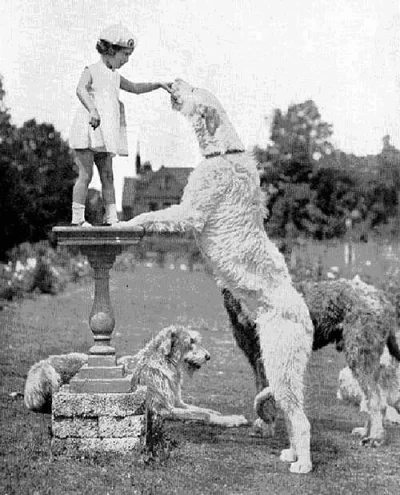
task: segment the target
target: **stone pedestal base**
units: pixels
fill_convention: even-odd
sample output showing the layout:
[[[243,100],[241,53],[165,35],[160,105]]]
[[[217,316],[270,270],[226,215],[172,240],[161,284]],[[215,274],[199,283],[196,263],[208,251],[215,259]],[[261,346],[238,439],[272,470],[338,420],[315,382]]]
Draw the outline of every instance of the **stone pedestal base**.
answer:
[[[131,451],[137,448],[142,444],[145,437],[145,411],[146,387],[138,387],[134,392],[124,393],[72,393],[68,385],[61,388],[59,392],[54,395],[52,403],[52,451],[56,454],[63,453],[73,455],[85,452],[119,452],[123,453]]]

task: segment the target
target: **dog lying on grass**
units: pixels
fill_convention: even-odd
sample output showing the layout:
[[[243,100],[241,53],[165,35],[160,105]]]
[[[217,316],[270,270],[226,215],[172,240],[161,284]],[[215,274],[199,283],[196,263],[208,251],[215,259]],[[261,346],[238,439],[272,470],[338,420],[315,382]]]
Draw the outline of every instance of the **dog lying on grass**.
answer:
[[[385,349],[380,361],[380,374],[378,382],[380,395],[382,400],[382,405],[384,409],[384,420],[393,423],[400,424],[400,369],[398,361],[390,355],[388,349]],[[354,405],[359,406],[361,412],[368,413],[368,407],[366,398],[349,367],[344,367],[339,374],[337,398]],[[352,434],[365,437],[370,427],[367,420],[367,425],[353,429]]]
[[[187,404],[182,400],[181,389],[184,371],[190,376],[210,359],[210,354],[200,344],[201,339],[199,333],[182,326],[176,326],[172,325],[162,330],[140,351],[135,355],[122,356],[117,360],[117,364],[123,365],[125,372],[134,374],[134,385],[146,385],[148,389],[148,396],[147,401],[156,412],[166,419],[203,422],[208,424],[229,427],[234,427],[248,424],[244,416],[230,415],[223,415],[216,411]],[[64,355],[52,356],[33,365],[29,371],[25,386],[24,401],[26,406],[30,409],[37,412],[51,412],[51,405],[52,397],[62,385],[67,384],[89,358],[86,354],[72,353]]]
[[[340,280],[304,283],[298,288],[304,295],[314,326],[313,350],[317,350],[331,343],[335,344],[338,351],[344,351],[348,366],[366,398],[366,407],[369,417],[366,428],[362,432],[362,443],[374,446],[380,445],[385,440],[385,432],[383,422],[386,405],[384,397],[389,395],[388,389],[382,394],[382,388],[388,387],[388,381],[384,378],[387,371],[381,367],[380,360],[386,347],[395,361],[400,361],[400,353],[395,334],[397,323],[395,309],[381,291],[355,277],[353,280]],[[266,423],[274,423],[275,415],[275,405],[269,398],[264,397],[262,391],[268,382],[261,358],[262,353],[254,321],[250,320],[241,307],[240,303],[229,291],[223,290],[224,304],[229,316],[235,339],[247,357],[254,371],[258,393],[255,402],[255,409],[258,416]],[[255,428],[263,431],[264,423],[256,420]],[[267,412],[263,409],[267,404]]]

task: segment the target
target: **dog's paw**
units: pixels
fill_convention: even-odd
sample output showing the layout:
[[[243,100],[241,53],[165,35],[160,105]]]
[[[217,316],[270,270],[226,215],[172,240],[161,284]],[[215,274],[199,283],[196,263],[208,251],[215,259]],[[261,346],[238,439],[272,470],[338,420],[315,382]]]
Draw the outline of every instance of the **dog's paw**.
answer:
[[[280,458],[280,460],[284,462],[293,463],[296,461],[297,461],[297,457],[296,453],[293,449],[289,448],[290,449],[285,449],[281,451]]]
[[[275,433],[275,429],[276,423],[273,421],[269,423],[265,423],[261,418],[257,418],[254,422],[251,429],[250,434],[250,436],[257,437],[265,438],[269,438],[274,437]]]
[[[355,436],[366,437],[367,435],[367,429],[364,427],[357,427],[352,430],[351,435]]]
[[[312,471],[312,465],[311,461],[302,461],[298,461],[291,464],[289,470],[291,473],[300,474],[306,474]]]
[[[210,417],[210,421],[212,424],[219,425],[229,428],[231,428],[248,425],[248,421],[247,420],[244,416],[240,415],[231,415],[227,416],[221,415],[213,415]]]
[[[244,416],[240,415],[232,415],[227,417],[227,426],[230,427],[238,427],[248,425],[248,421]]]
[[[233,421],[237,427],[239,426],[243,426],[248,425],[249,422],[248,421],[243,415],[236,415],[238,416],[233,416],[234,420]]]
[[[382,446],[384,443],[385,445],[385,438],[377,438],[367,437],[363,437],[360,442],[361,445],[367,447],[374,448]]]

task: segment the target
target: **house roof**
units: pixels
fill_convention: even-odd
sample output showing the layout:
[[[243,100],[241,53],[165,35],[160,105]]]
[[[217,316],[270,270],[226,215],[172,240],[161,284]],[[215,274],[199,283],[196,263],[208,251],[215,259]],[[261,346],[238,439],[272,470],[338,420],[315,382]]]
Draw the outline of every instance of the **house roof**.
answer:
[[[190,174],[193,170],[193,168],[187,167],[166,167],[162,166],[160,169],[154,172],[149,172],[145,175],[137,177],[124,177],[124,183],[122,201],[122,206],[131,206],[134,198],[138,195],[139,191],[141,196],[158,196],[160,193],[159,184],[157,187],[157,191],[153,190],[155,185],[160,180],[160,176],[172,176],[176,183],[169,192],[169,194],[176,195],[181,195],[183,189],[186,185]]]
[[[185,185],[186,185],[188,180],[189,176],[193,170],[193,168],[189,167],[163,167],[165,168],[175,176],[177,180]]]

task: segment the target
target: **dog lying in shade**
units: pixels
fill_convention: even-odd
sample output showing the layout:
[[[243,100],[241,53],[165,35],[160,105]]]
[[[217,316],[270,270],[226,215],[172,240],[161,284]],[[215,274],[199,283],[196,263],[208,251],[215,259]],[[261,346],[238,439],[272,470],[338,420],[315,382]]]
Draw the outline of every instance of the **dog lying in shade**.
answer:
[[[125,372],[134,374],[134,385],[145,385],[148,389],[148,403],[164,418],[173,420],[194,421],[227,427],[234,427],[248,424],[245,416],[233,415],[223,415],[216,411],[187,404],[182,399],[181,389],[184,371],[191,377],[195,371],[200,369],[202,365],[210,359],[210,354],[201,344],[200,334],[186,327],[172,325],[162,330],[140,351],[135,355],[122,356],[117,361],[117,365],[123,365]],[[37,412],[51,412],[51,405],[52,397],[62,385],[67,384],[89,358],[86,354],[71,353],[66,355],[52,356],[35,364],[29,371],[25,386],[24,403],[30,409]]]
[[[342,279],[327,281],[303,283],[297,287],[303,294],[309,309],[314,326],[313,350],[317,350],[331,343],[335,344],[338,352],[344,352],[348,366],[366,398],[365,405],[369,417],[365,430],[358,430],[363,434],[362,443],[374,446],[380,445],[385,439],[385,432],[383,422],[386,405],[384,397],[389,392],[381,393],[381,389],[388,387],[388,380],[384,378],[388,370],[381,366],[380,360],[386,348],[395,361],[400,362],[400,350],[396,339],[397,321],[395,309],[381,290],[363,282],[358,276],[352,280]],[[223,292],[225,307],[228,313],[236,341],[247,357],[254,371],[258,393],[255,400],[255,410],[261,420],[256,420],[255,427],[262,433],[264,423],[274,423],[275,415],[275,406],[270,397],[266,397],[263,393],[269,378],[266,373],[261,359],[262,349],[259,343],[255,322],[250,319],[242,309],[240,302],[226,288]]]

